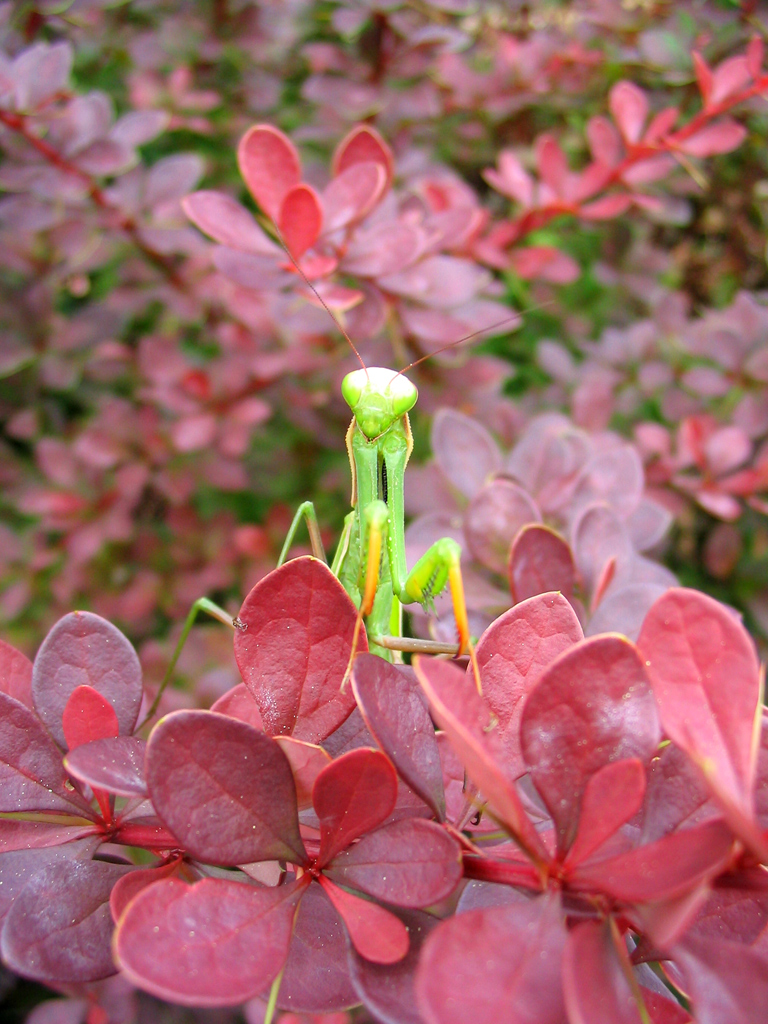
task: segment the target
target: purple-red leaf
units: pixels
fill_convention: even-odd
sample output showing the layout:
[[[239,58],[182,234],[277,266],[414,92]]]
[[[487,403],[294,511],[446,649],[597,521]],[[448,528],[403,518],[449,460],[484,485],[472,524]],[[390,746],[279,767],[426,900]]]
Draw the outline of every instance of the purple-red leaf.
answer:
[[[295,186],[286,193],[281,202],[278,223],[285,244],[290,254],[297,260],[313,245],[319,236],[323,225],[323,212],[319,197],[311,186],[302,183]]]
[[[267,733],[289,735],[308,742],[319,743],[343,722],[355,706],[351,687],[341,690],[351,651],[357,613],[352,601],[326,565],[314,558],[306,556],[292,560],[257,583],[243,602],[239,617],[247,628],[234,633],[235,656],[245,684],[256,701]],[[366,641],[362,630],[358,642],[358,650],[366,651]]]
[[[506,906],[468,911],[443,921],[429,936],[424,945],[416,979],[417,1004],[427,1024],[480,1024],[563,1024],[565,1016],[561,977],[561,969],[566,933],[558,900],[543,897]]]
[[[464,529],[471,552],[482,564],[501,575],[506,572],[511,544],[518,531],[529,523],[540,522],[541,516],[535,503],[525,490],[511,480],[498,478],[491,481],[475,494],[465,514]]]
[[[239,169],[251,193],[265,212],[277,223],[282,201],[287,192],[301,181],[301,170],[299,157],[291,141],[279,130],[267,124],[252,126],[239,143],[237,155]]]
[[[110,946],[112,923],[108,900],[113,885],[128,869],[124,866],[94,861],[67,860],[48,865],[33,876],[14,901],[7,915],[0,940],[3,961],[14,970],[26,977],[49,983],[69,985],[101,979],[115,973]]]
[[[90,807],[71,787],[62,763],[61,752],[32,709],[0,692],[0,811],[7,812],[31,811],[54,811],[91,816]]]
[[[558,655],[583,639],[582,629],[570,603],[559,593],[545,593],[521,602],[494,621],[482,637],[476,650],[483,688],[483,697],[498,723],[497,732],[502,738],[506,763],[513,775],[523,775],[526,769],[520,748],[520,721],[525,700],[545,670]]]
[[[300,810],[312,806],[312,793],[315,781],[322,770],[330,764],[331,759],[328,753],[320,746],[303,742],[290,737],[275,737],[275,741],[284,753],[290,765],[296,787],[297,803]]]
[[[227,195],[213,191],[202,190],[184,197],[182,204],[185,213],[195,225],[220,244],[247,252],[259,254],[274,254],[280,252],[279,248],[271,241],[246,209]]]
[[[324,893],[342,918],[355,950],[366,959],[378,964],[389,964],[399,962],[407,953],[409,944],[408,929],[395,915],[376,904],[347,892],[328,879],[325,875],[321,875],[319,880]]]
[[[263,722],[256,703],[244,683],[240,683],[225,693],[211,706],[210,710],[244,722],[259,730],[263,730]]]
[[[669,591],[652,606],[645,619],[638,642],[659,707],[663,728],[670,738],[696,762],[719,799],[750,820],[753,812],[753,787],[756,760],[755,725],[760,693],[759,667],[754,644],[744,628],[724,607],[710,597],[690,589],[677,588]]]
[[[686,985],[686,991],[690,994],[697,1024],[755,1024],[768,1018],[768,956],[738,942],[708,938],[688,936],[673,949],[675,960],[681,967]]]
[[[94,788],[124,796],[145,796],[147,792],[144,776],[144,762],[145,742],[137,737],[116,737],[96,740],[78,747],[67,755],[64,762],[67,770],[72,776]]]
[[[117,717],[121,734],[130,734],[136,724],[143,693],[141,667],[134,648],[120,631],[106,620],[90,612],[72,612],[58,621],[45,638],[36,656],[33,668],[32,690],[36,711],[61,747],[66,743],[62,722],[64,708],[75,689],[82,685],[91,686],[110,703]]]
[[[502,822],[534,858],[547,859],[544,849],[532,823],[524,809],[505,764],[501,742],[492,730],[489,710],[478,693],[473,682],[456,666],[441,660],[418,657],[413,660],[418,680],[427,696],[433,714],[439,726],[446,732],[453,748],[465,767],[468,775],[481,791],[493,815]]]
[[[567,599],[573,595],[576,572],[570,548],[564,539],[549,527],[532,523],[520,530],[513,542],[509,557],[509,579],[513,600],[517,603],[537,595],[559,590]]]
[[[635,647],[627,639],[614,635],[603,635],[582,641],[562,654],[544,673],[538,685],[529,696],[522,713],[521,728],[522,751],[537,789],[546,803],[556,825],[559,852],[564,853],[575,838],[582,795],[591,776],[606,764],[626,758],[636,757],[645,762],[650,759],[661,737],[653,694]]]
[[[173,878],[162,880],[138,893],[122,915],[115,937],[115,958],[131,982],[160,998],[190,1006],[233,1006],[267,989],[287,959],[296,908],[305,887],[302,883],[271,888],[254,888],[246,884],[207,878],[191,886]]]
[[[488,432],[475,420],[459,412],[449,409],[440,409],[434,417],[431,436],[431,444],[437,463],[452,485],[470,499],[482,488],[488,479],[502,468],[501,454],[496,443]]]
[[[212,712],[190,710],[175,712],[160,721],[148,740],[145,762],[147,785],[157,815],[192,855],[202,860],[229,866],[263,860],[282,859],[302,863],[307,859],[298,830],[296,792],[290,766],[283,752],[273,740],[244,723]]]
[[[362,218],[374,207],[381,197],[387,184],[387,168],[381,163],[370,161],[364,161],[351,164],[343,171],[333,178],[322,194],[322,200],[325,232],[333,232]]]
[[[32,676],[32,664],[27,657],[11,645],[0,639],[0,690],[29,707],[33,707],[31,686]]]
[[[0,925],[15,899],[33,875],[52,864],[67,860],[90,860],[95,848],[100,842],[99,838],[92,837],[55,846],[50,848],[21,849],[5,852],[0,859]]]
[[[645,770],[641,761],[633,758],[613,762],[598,770],[589,780],[584,790],[576,838],[569,850],[565,862],[566,866],[572,867],[586,860],[608,840],[618,829],[635,815],[642,805],[645,792]]]
[[[98,740],[117,737],[119,733],[119,724],[114,710],[108,700],[92,687],[87,685],[80,685],[73,691],[64,708],[62,716],[62,726],[66,743],[70,751],[82,745]]]
[[[357,843],[337,855],[325,869],[326,874],[341,884],[397,906],[420,908],[436,903],[450,895],[462,877],[461,852],[456,840],[436,823],[420,819],[407,819],[395,822],[366,835]]]
[[[365,720],[376,741],[391,760],[402,778],[432,809],[439,821],[445,818],[445,800],[439,751],[434,729],[422,695],[412,675],[373,655],[363,654],[355,659],[352,678],[355,697]]]
[[[380,751],[363,748],[358,748],[340,756],[323,770],[318,776],[313,789],[312,800],[320,822],[321,842],[318,863],[322,867],[354,840],[382,824],[391,814],[397,800],[397,775],[390,761]]]
[[[132,899],[145,888],[177,872],[181,864],[181,860],[177,859],[155,867],[132,870],[123,875],[115,884],[112,889],[109,900],[110,910],[113,920],[117,924],[124,911]]]
[[[588,921],[576,925],[569,933],[563,960],[563,985],[569,1024],[643,1024],[639,1009],[613,941],[610,928],[606,922]]]

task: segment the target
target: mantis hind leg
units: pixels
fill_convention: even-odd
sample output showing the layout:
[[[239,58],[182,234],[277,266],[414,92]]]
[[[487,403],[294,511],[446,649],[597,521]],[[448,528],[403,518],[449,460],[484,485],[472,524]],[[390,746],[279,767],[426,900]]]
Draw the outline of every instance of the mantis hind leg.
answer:
[[[316,514],[314,504],[310,501],[305,501],[299,507],[292,521],[277,563],[278,568],[284,563],[286,559],[302,520],[306,520],[313,556],[327,564],[327,560]]]

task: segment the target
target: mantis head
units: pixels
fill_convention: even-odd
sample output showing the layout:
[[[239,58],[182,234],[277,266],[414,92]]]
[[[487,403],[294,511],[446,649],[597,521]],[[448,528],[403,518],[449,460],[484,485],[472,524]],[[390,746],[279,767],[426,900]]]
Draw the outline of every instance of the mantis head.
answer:
[[[385,432],[414,406],[418,396],[417,387],[402,374],[389,368],[372,367],[353,371],[347,374],[342,383],[342,393],[353,413],[359,428],[370,441]]]

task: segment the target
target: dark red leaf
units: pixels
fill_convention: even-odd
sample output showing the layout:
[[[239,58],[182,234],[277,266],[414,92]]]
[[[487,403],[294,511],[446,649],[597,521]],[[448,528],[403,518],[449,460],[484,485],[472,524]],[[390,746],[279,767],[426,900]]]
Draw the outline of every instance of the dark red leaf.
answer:
[[[435,719],[448,736],[454,750],[463,763],[470,778],[477,785],[488,802],[491,813],[502,822],[534,858],[547,859],[544,849],[532,823],[525,811],[506,767],[501,743],[492,729],[489,710],[478,693],[473,682],[456,666],[441,660],[416,657],[414,663],[416,675],[428,699]]]
[[[393,811],[397,797],[397,776],[394,768],[386,756],[379,751],[365,748],[358,748],[340,756],[320,773],[313,788],[312,800],[320,822],[321,842],[318,862],[320,866],[327,863],[354,840],[382,824]]]
[[[565,1017],[561,977],[561,967],[566,934],[559,903],[555,898],[543,897],[507,906],[469,911],[443,921],[425,941],[416,978],[417,1004],[427,1024],[467,1024],[469,1007],[473,1024],[563,1024]]]
[[[36,656],[33,668],[32,691],[36,710],[58,743],[63,747],[66,742],[62,725],[62,716],[68,700],[76,688],[82,685],[91,686],[110,703],[117,717],[121,734],[130,734],[136,724],[143,693],[141,667],[134,648],[120,631],[106,620],[90,612],[73,612],[59,620],[45,638]]]
[[[519,737],[520,721],[525,700],[545,670],[556,657],[583,638],[582,629],[570,603],[559,593],[545,593],[521,602],[495,620],[483,635],[476,649],[476,654],[483,686],[483,697],[498,723],[497,730],[502,738],[507,767],[515,775],[523,775],[527,769],[523,761]]]
[[[52,811],[92,816],[90,806],[74,791],[63,767],[61,751],[32,710],[4,693],[0,693],[0,811],[7,812],[31,811]]]
[[[295,786],[288,761],[279,746],[268,736],[239,721],[209,711],[178,711],[162,719],[151,734],[147,746],[145,766],[148,789],[158,816],[195,858],[214,863],[230,865],[282,858],[302,864],[306,858],[298,827]]]
[[[291,141],[281,132],[270,125],[255,125],[244,135],[239,144],[237,155],[239,169],[251,193],[265,212],[277,224],[281,203],[286,193],[301,180],[301,169],[298,155]]]
[[[21,849],[8,852],[4,851],[0,859],[0,925],[7,914],[13,902],[30,879],[39,871],[55,863],[71,860],[91,860],[94,850],[100,844],[100,839],[93,837],[71,842],[49,848]]]
[[[111,914],[114,922],[117,923],[131,900],[141,891],[152,884],[176,873],[181,865],[179,858],[151,868],[138,868],[123,875],[113,886],[109,901]]]
[[[145,796],[147,792],[144,776],[144,762],[145,742],[137,737],[116,737],[111,739],[100,739],[80,746],[66,756],[64,764],[68,772],[76,778],[92,787],[125,796]]]
[[[70,751],[82,745],[97,740],[117,737],[119,733],[119,724],[114,710],[108,700],[89,685],[80,685],[73,691],[64,708],[62,716],[62,726],[66,742]]]
[[[722,605],[698,591],[676,588],[669,591],[654,604],[646,616],[638,642],[659,707],[663,728],[673,741],[691,757],[703,771],[713,791],[725,804],[751,820],[753,812],[752,790],[756,763],[755,723],[759,702],[759,668],[754,644],[744,628]]]
[[[341,687],[350,657],[357,613],[353,603],[328,567],[316,559],[307,556],[292,560],[257,583],[243,603],[239,616],[247,628],[234,632],[235,655],[243,680],[257,703],[266,731],[271,735],[280,734],[315,743],[330,735],[346,718],[354,707],[354,696],[349,686],[342,692]],[[366,641],[362,630],[358,642],[358,650],[366,651]]]
[[[287,959],[296,909],[306,885],[298,883],[272,888],[254,888],[247,884],[207,878],[191,886],[170,877],[144,889],[128,904],[117,928],[114,945],[116,960],[130,981],[160,998],[191,1006],[224,1006],[237,1004],[267,989]]]
[[[409,944],[408,929],[395,915],[376,904],[347,892],[330,881],[325,875],[321,875],[319,880],[324,892],[343,920],[353,946],[362,957],[375,963],[388,964],[399,962],[407,953]]]
[[[634,645],[623,637],[604,635],[583,640],[563,653],[544,673],[538,685],[529,696],[522,713],[521,728],[522,751],[537,789],[544,800],[555,822],[558,838],[558,850],[563,854],[575,838],[583,792],[591,776],[606,764],[634,756],[646,763],[655,751],[661,737],[653,694]]]
[[[67,860],[48,865],[33,876],[14,901],[6,918],[0,939],[3,960],[11,968],[26,977],[49,983],[69,985],[97,980],[115,973],[110,947],[112,924],[108,901],[113,884],[129,869],[123,866],[95,861]]]
[[[635,815],[642,805],[645,792],[645,769],[641,761],[634,759],[626,759],[606,765],[591,776],[584,791],[576,837],[566,856],[566,866],[571,868],[586,860]]]
[[[82,822],[82,818],[68,815],[64,820],[71,820],[74,824],[65,824],[61,822],[10,820],[0,820],[0,853],[29,850],[59,846],[90,836],[102,835],[100,827],[94,823],[74,823]]]
[[[32,664],[26,656],[4,641],[0,639],[0,690],[29,707],[33,706],[31,686],[32,674]]]
[[[315,243],[321,232],[323,225],[323,212],[319,197],[311,186],[304,184],[297,184],[286,193],[281,202],[278,224],[286,246],[293,258],[297,260]]]
[[[536,595],[559,590],[567,599],[573,595],[576,573],[572,555],[569,546],[561,536],[547,526],[533,524],[523,528],[513,542],[509,558],[509,579],[513,600],[518,603]]]
[[[462,877],[461,852],[458,843],[439,824],[421,819],[406,819],[395,822],[366,835],[358,842],[336,856],[325,869],[325,874],[345,886],[358,890],[390,904],[412,908],[423,908],[449,897]]]
[[[576,925],[569,933],[563,960],[563,985],[569,1024],[643,1024],[639,1009],[613,941],[608,922],[587,921]]]
[[[332,167],[334,176],[338,175],[354,164],[372,161],[382,166],[386,173],[386,189],[390,186],[393,177],[394,161],[390,148],[374,127],[362,124],[354,127],[338,146],[333,156]]]
[[[364,654],[356,656],[352,678],[353,686],[358,705],[376,741],[393,763],[401,777],[431,808],[440,821],[445,818],[445,800],[439,751],[434,729],[421,692],[411,673],[402,671],[375,655]]]
[[[348,944],[340,917],[319,886],[312,883],[301,900],[295,923],[293,937],[277,1000],[279,1008],[300,1013],[324,1013],[342,1010],[359,1002],[349,976],[347,948]]]
[[[423,943],[439,922],[433,916],[417,911],[404,911],[397,913],[408,929],[410,943],[407,955],[396,964],[382,965],[373,963],[361,957],[350,946],[349,961],[351,977],[358,995],[372,1015],[383,1024],[423,1024],[423,1019],[416,1008],[415,989],[415,976]]]
[[[733,844],[733,834],[723,821],[711,821],[702,825],[676,832],[655,842],[600,861],[593,860],[576,868],[571,874],[570,883],[573,887],[587,891],[602,891],[615,898],[631,903],[642,903],[671,899],[690,892],[720,871],[730,855]]]

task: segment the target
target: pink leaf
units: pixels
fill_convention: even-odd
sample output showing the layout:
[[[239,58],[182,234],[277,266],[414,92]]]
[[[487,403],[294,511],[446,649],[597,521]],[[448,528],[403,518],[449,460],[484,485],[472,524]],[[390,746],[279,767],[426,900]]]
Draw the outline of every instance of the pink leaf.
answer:
[[[246,598],[238,616],[247,629],[236,631],[234,640],[236,660],[245,683],[256,702],[268,733],[287,735],[309,742],[320,742],[345,720],[355,705],[351,687],[340,691],[349,660],[355,628],[356,609],[339,582],[324,564],[311,557],[302,557],[289,562],[260,581]],[[358,640],[358,651],[366,651],[367,644],[362,632]]]
[[[752,77],[757,78],[761,73],[764,54],[764,44],[762,39],[759,35],[755,35],[750,40],[746,52],[746,60],[749,71]]]
[[[516,155],[511,150],[502,150],[497,159],[498,169],[488,168],[483,172],[483,176],[490,185],[500,193],[516,200],[524,207],[528,208],[534,204],[534,183],[532,178],[524,169]]]
[[[509,267],[524,280],[539,279],[558,284],[570,284],[579,277],[580,270],[579,266],[574,259],[555,247],[549,246],[528,246],[512,250],[509,255]]]
[[[589,780],[585,788],[581,806],[576,837],[568,852],[565,863],[570,868],[586,860],[616,833],[618,829],[635,815],[642,805],[646,789],[645,770],[641,761],[633,758],[611,763],[598,770]]]
[[[539,594],[560,591],[566,599],[573,595],[576,573],[573,557],[567,542],[548,526],[532,524],[521,529],[512,545],[509,560],[509,579],[513,600],[517,603]]]
[[[65,746],[62,717],[67,701],[78,686],[87,685],[99,692],[111,705],[117,717],[121,734],[129,734],[135,726],[143,693],[141,668],[135,650],[122,633],[108,621],[90,612],[73,612],[59,620],[45,638],[36,656],[33,669],[32,690],[36,710],[59,744]]]
[[[159,818],[195,858],[228,866],[275,858],[304,864],[306,856],[298,830],[295,787],[288,760],[273,740],[242,722],[210,711],[178,711],[163,718],[152,732],[147,745],[145,762],[147,786]]]
[[[240,171],[250,191],[261,207],[276,224],[283,199],[288,191],[301,181],[301,167],[297,151],[289,139],[277,129],[269,125],[262,124],[251,127],[240,141],[237,154]]]
[[[432,425],[431,444],[437,463],[452,485],[467,497],[472,498],[483,486],[490,477],[501,470],[502,464],[501,453],[495,441],[484,427],[475,420],[464,414],[450,409],[440,409],[435,416]]]
[[[353,128],[338,146],[333,156],[332,167],[334,176],[338,176],[354,164],[371,161],[382,166],[386,174],[386,189],[391,185],[393,174],[394,162],[391,150],[376,129],[368,125],[361,124]]]
[[[579,208],[579,215],[588,220],[607,220],[621,215],[631,206],[633,199],[631,195],[623,193],[616,193],[583,205]]]
[[[289,737],[277,736],[275,741],[284,753],[290,765],[296,787],[297,801],[299,810],[308,808],[312,806],[312,792],[315,781],[322,770],[330,764],[331,758],[322,747]]]
[[[380,163],[367,161],[353,163],[331,180],[322,195],[322,201],[324,216],[324,229],[328,233],[349,225],[363,218],[374,208],[381,198],[387,185],[386,167]]]
[[[613,124],[609,119],[599,115],[589,119],[587,126],[587,136],[592,156],[594,160],[604,164],[609,167],[613,167],[620,163],[622,155],[622,146],[620,137]]]
[[[624,971],[629,967],[626,952],[617,955],[608,922],[587,921],[577,925],[569,933],[564,955],[563,970],[563,985],[569,1024],[641,1024],[641,1015]],[[623,955],[625,966],[618,958]]]
[[[713,78],[712,72],[704,59],[697,51],[693,51],[692,56],[697,81],[702,98],[704,102],[705,110],[710,104],[710,100]]]
[[[140,891],[122,914],[114,942],[116,960],[131,982],[160,998],[184,1005],[203,1007],[235,1005],[266,990],[286,962],[297,904],[305,887],[301,883],[273,888],[258,888],[218,879],[205,879],[191,886],[170,877]]]
[[[319,236],[323,226],[323,212],[318,195],[308,184],[298,184],[289,190],[283,197],[279,210],[278,224],[287,248],[293,257],[298,260],[307,250],[313,246]]]
[[[730,119],[723,119],[707,126],[686,139],[678,143],[678,148],[684,153],[697,157],[706,157],[731,151],[737,148],[743,142],[747,135],[747,131],[745,127]]]
[[[483,696],[498,724],[496,731],[502,738],[506,762],[514,775],[523,775],[526,770],[520,749],[519,726],[525,701],[547,667],[558,655],[583,638],[581,627],[571,605],[560,593],[546,593],[521,602],[494,621],[482,636],[476,650],[483,688]]]
[[[736,55],[723,61],[714,69],[712,77],[712,86],[709,101],[712,105],[718,104],[731,97],[737,92],[745,87],[751,80],[752,76],[747,59],[744,55]]]
[[[256,703],[244,683],[240,683],[224,694],[212,705],[210,710],[242,721],[259,730],[263,730],[263,722]]]
[[[194,224],[217,242],[236,249],[259,254],[275,254],[280,252],[279,248],[269,239],[246,209],[228,196],[222,193],[204,190],[192,193],[182,199],[182,206],[186,214]]]
[[[31,685],[32,681],[32,664],[26,656],[5,641],[0,640],[0,690],[29,707],[33,706]]]
[[[320,822],[321,841],[318,862],[320,866],[327,863],[353,841],[382,824],[391,814],[397,800],[397,777],[391,762],[379,751],[360,747],[340,756],[319,773],[313,788],[312,800]]]
[[[469,547],[474,557],[484,565],[501,576],[506,572],[511,544],[518,531],[527,524],[541,521],[541,515],[535,503],[525,490],[511,480],[498,478],[490,481],[474,496],[465,514],[464,528]]]
[[[117,717],[111,704],[98,691],[87,685],[80,685],[72,692],[64,708],[62,719],[62,726],[66,742],[70,751],[91,741],[118,736],[119,728]]]
[[[624,139],[630,144],[638,144],[648,115],[648,101],[644,92],[631,82],[625,81],[620,81],[613,86],[610,92],[609,103],[611,113]]]
[[[535,146],[537,166],[540,178],[552,191],[558,197],[563,197],[568,173],[568,165],[564,154],[557,140],[551,134],[543,134],[537,138]]]
[[[425,941],[416,980],[417,1004],[427,1024],[466,1024],[469,1019],[475,1024],[534,1024],[562,1024],[565,1017],[561,977],[563,951],[567,935],[557,899],[542,897],[502,907],[472,910],[444,920]],[[471,1006],[471,1018],[466,1015]]]
[[[407,954],[409,943],[408,930],[395,915],[376,904],[349,893],[337,886],[322,874],[319,880],[324,892],[343,920],[355,949],[362,957],[375,963],[388,964],[399,962]]]

